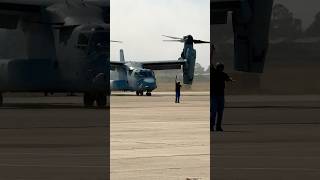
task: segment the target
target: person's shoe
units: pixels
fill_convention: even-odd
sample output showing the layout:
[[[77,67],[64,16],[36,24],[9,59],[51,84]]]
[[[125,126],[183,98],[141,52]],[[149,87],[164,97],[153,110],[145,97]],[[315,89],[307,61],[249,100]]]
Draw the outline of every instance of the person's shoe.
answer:
[[[223,132],[223,131],[222,127],[217,127],[216,130],[217,131]]]

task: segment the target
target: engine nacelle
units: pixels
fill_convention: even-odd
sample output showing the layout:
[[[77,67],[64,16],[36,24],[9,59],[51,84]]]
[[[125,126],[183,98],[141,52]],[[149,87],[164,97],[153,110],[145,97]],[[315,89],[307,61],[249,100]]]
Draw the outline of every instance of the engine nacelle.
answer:
[[[259,73],[263,73],[264,65],[268,48],[269,30],[271,16],[273,3],[273,0],[248,0],[241,2],[240,9],[233,11],[233,18],[234,40],[234,47],[235,51],[234,58],[234,69],[240,71]]]
[[[226,24],[228,19],[228,12],[232,12],[233,19],[234,41],[234,69],[238,71],[261,73],[263,72],[264,64],[268,48],[269,29],[273,4],[273,0],[210,0],[211,4],[211,24]]]
[[[186,63],[183,67],[183,83],[185,84],[192,85],[194,76],[194,72],[196,59],[196,50],[192,48],[187,48],[185,54],[186,59]]]

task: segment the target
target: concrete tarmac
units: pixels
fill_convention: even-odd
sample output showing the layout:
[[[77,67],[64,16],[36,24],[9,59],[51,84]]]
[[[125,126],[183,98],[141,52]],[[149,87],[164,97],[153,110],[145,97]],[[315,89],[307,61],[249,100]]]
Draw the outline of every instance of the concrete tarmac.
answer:
[[[225,132],[221,133],[217,132],[212,133],[211,151],[212,165],[212,180],[280,180],[299,180],[303,179],[314,180],[320,180],[320,96],[232,96],[227,98],[224,123],[224,128]]]
[[[87,109],[82,107],[82,97],[5,97],[5,105],[0,108],[0,179],[7,180],[85,180],[106,180],[108,176],[107,169],[109,167],[107,155],[108,149],[107,134],[107,111],[104,109]]]
[[[320,175],[320,96],[227,96],[224,123],[225,132],[221,133],[217,132],[211,133],[212,139],[211,146],[212,170],[211,179],[218,180],[254,180],[319,179]],[[90,179],[107,179],[107,156],[108,148],[107,137],[107,111],[103,109],[87,109],[82,107],[82,97],[6,97],[5,106],[0,108],[0,179],[12,180],[21,179],[27,180],[48,179],[56,180],[67,179],[85,180]],[[155,179],[184,180],[188,178],[209,179],[209,157],[210,153],[209,128],[209,98],[208,93],[184,93],[180,104],[174,104],[174,97],[172,93],[156,93],[151,97],[138,97],[129,93],[125,95],[117,94],[111,97],[111,179],[120,180],[134,179],[145,180]]]
[[[208,93],[185,93],[181,100],[181,104],[174,103],[174,95],[169,93],[162,93],[156,92],[153,96],[149,97],[145,96],[136,96],[131,93],[126,93],[126,95],[118,94],[112,96],[111,101],[111,180],[118,180],[184,180],[187,178],[201,178],[201,180],[209,180],[210,165],[209,156],[210,151],[209,112],[209,100]]]
[[[315,180],[320,178],[320,96],[258,96],[227,96],[224,123],[225,133],[216,132],[212,133],[211,150],[212,165],[211,172],[211,180],[267,180],[308,179]],[[191,177],[202,179],[209,179],[209,114],[209,98],[208,93],[184,93],[181,104],[173,103],[173,93],[157,93],[152,97],[137,97],[129,94],[123,95],[117,94],[111,98],[111,178],[119,180],[130,179],[163,179],[182,180]]]

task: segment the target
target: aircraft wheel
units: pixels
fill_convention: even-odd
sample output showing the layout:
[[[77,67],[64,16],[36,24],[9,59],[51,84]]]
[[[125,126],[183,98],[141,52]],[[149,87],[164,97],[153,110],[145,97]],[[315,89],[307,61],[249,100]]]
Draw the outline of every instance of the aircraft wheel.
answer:
[[[106,107],[107,103],[107,97],[106,93],[97,93],[96,102],[97,102],[97,106],[101,108]]]
[[[136,91],[136,95],[139,96],[140,95],[139,91]]]
[[[143,96],[144,94],[144,92],[142,91],[140,91],[140,96]]]
[[[147,96],[151,96],[152,95],[151,92],[147,92],[146,94]]]
[[[84,98],[83,96],[84,104],[86,107],[90,107],[94,105],[94,103],[95,99],[93,94],[91,93],[84,93]]]
[[[0,94],[0,106],[4,105],[3,104],[3,97],[1,93]]]

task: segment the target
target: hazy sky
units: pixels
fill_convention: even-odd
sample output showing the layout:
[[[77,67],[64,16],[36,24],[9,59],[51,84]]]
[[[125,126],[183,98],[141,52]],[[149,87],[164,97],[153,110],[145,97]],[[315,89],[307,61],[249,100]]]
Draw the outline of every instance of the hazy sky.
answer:
[[[162,42],[165,38],[160,35],[168,35],[181,37],[189,34],[193,35],[195,39],[210,40],[210,0],[110,0],[111,10],[111,40],[119,40],[124,42],[123,44],[111,43],[111,61],[119,61],[119,49],[123,47],[125,54],[126,60],[176,60],[180,55],[183,47],[183,43]],[[210,51],[210,47],[207,43],[202,45],[196,45],[195,47],[197,51],[197,60],[202,66],[206,67],[209,65]]]

